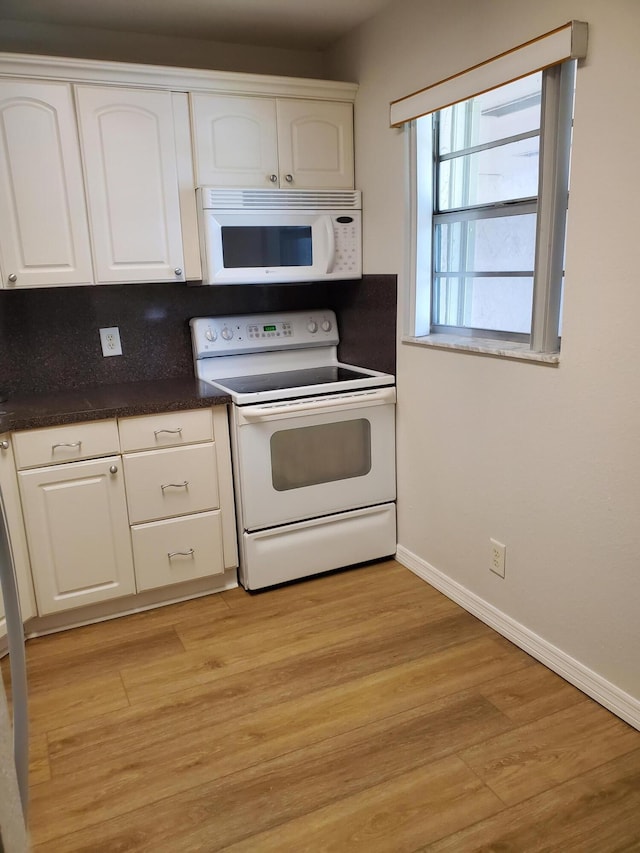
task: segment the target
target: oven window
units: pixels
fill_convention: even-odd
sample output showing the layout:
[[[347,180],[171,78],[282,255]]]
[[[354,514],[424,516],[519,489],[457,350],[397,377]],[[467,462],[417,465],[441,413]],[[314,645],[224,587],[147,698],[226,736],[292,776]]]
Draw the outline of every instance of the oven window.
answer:
[[[371,469],[371,424],[366,418],[306,427],[288,429],[274,433],[271,438],[271,463],[273,487],[277,492],[367,475]]]
[[[225,269],[236,268],[285,267],[312,266],[312,226],[221,226],[222,240],[223,264]]]

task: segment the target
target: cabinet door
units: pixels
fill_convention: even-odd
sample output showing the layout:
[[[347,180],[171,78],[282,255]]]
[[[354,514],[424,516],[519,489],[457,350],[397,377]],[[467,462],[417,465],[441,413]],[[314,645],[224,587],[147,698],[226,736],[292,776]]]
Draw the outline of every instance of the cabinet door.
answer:
[[[71,89],[65,83],[10,80],[1,80],[0,85],[0,252],[3,268],[3,287],[25,287],[92,283],[93,278],[82,172]]]
[[[270,187],[277,186],[278,176],[276,113],[275,100],[266,98],[236,97],[201,94],[192,94],[191,99],[196,181],[197,186]]]
[[[97,279],[99,283],[184,280],[178,182],[171,92],[132,90],[104,87],[78,86],[76,90],[82,151],[85,165],[88,200]]]
[[[123,477],[120,456],[114,456],[103,459],[42,468],[18,473],[38,609],[41,615],[114,598],[136,592]]]
[[[353,118],[352,105],[348,103],[298,100],[292,99],[277,101],[278,146],[280,166],[280,186],[284,187],[317,189],[354,188]]]

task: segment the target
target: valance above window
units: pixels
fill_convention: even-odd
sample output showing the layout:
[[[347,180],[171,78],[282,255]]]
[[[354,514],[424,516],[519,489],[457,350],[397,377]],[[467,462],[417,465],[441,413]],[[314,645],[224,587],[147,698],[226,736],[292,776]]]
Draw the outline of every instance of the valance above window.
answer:
[[[391,102],[390,107],[390,124],[394,127],[486,92],[535,72],[571,59],[580,59],[586,56],[588,29],[587,22],[573,21],[548,33],[425,88]]]

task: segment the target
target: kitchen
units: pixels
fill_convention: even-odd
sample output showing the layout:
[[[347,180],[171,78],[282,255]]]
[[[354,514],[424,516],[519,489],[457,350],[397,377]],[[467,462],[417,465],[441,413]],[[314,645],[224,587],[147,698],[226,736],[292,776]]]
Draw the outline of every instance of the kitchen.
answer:
[[[437,580],[471,608],[487,601],[491,618],[504,614],[514,631],[524,625],[563,666],[576,660],[629,703],[627,709],[637,708],[637,629],[633,604],[637,599],[637,458],[634,445],[639,413],[634,375],[638,344],[630,326],[638,296],[632,284],[632,213],[624,189],[636,181],[637,165],[628,147],[623,171],[594,170],[592,163],[607,147],[597,108],[630,127],[623,100],[637,71],[630,41],[638,17],[633,4],[618,3],[605,9],[588,1],[570,9],[553,4],[522,5],[516,20],[507,7],[485,17],[462,4],[438,11],[438,27],[452,38],[440,39],[419,4],[400,4],[401,16],[387,10],[332,50],[327,60],[335,78],[359,80],[356,115],[357,184],[364,197],[364,280],[337,295],[328,284],[320,286],[332,301],[324,304],[367,319],[365,324],[347,325],[349,335],[370,337],[376,316],[388,323],[395,275],[403,272],[402,134],[388,129],[387,103],[404,93],[577,17],[590,23],[592,51],[579,79],[576,112],[576,144],[572,178],[572,221],[567,248],[571,280],[581,282],[567,290],[561,366],[556,370],[399,345],[398,350],[398,462],[400,559]],[[82,334],[71,318],[89,312],[92,327],[77,341],[80,353],[92,353],[93,365],[80,358],[80,379],[96,368],[103,383],[119,359],[100,360],[94,339],[97,327],[120,325],[124,349],[140,340],[136,321],[165,332],[168,320],[144,317],[144,288],[158,292],[161,286],[141,285],[126,292],[134,323],[129,335],[117,303],[119,285],[103,297],[81,288],[2,294],[2,334],[21,337],[19,366],[10,369],[49,380],[50,355],[66,347],[69,333]],[[492,535],[509,544],[509,582],[497,582],[486,570],[486,544]],[[152,358],[140,369],[145,380],[161,377],[168,337],[154,334]],[[608,223],[591,203],[595,197],[629,214]],[[15,297],[25,325],[8,331],[5,303]],[[181,331],[181,376],[189,361],[187,332]],[[437,73],[426,73],[417,58],[425,55],[423,40]],[[309,53],[298,62],[304,77],[317,57]],[[261,52],[245,50],[248,70],[253,70]],[[123,46],[113,39],[110,58],[123,59]],[[340,357],[349,362],[367,364],[354,350]],[[304,293],[300,307],[316,307],[319,300]],[[264,292],[248,310],[265,311]],[[601,244],[616,247],[610,255],[596,251]],[[25,38],[26,27],[15,26],[15,39]],[[199,306],[181,317],[207,315]],[[388,371],[387,365],[370,361],[367,366]],[[52,351],[33,344],[51,340]],[[286,298],[288,287],[278,288],[278,299]],[[439,449],[437,454],[426,454],[425,444]],[[610,102],[611,91],[617,91],[621,101]],[[234,313],[238,306],[227,303],[226,313]],[[502,18],[510,22],[506,38]],[[612,282],[605,293],[600,282]],[[281,51],[272,61],[284,62]]]

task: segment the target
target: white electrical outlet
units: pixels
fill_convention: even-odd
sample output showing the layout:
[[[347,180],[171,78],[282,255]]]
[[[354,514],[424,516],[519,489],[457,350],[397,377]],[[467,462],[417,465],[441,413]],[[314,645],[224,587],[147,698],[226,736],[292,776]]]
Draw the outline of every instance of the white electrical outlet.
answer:
[[[505,576],[506,545],[491,538],[490,541],[490,562],[489,569],[493,572],[504,579]]]
[[[119,331],[119,327],[111,327],[109,328],[103,328],[99,329],[103,356],[109,356],[122,355],[122,351]]]

